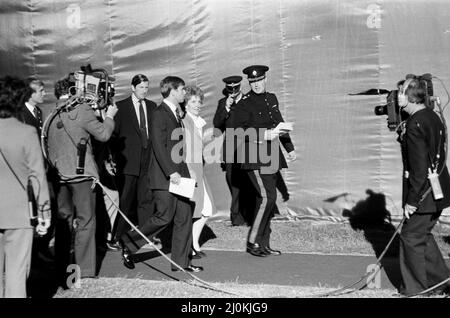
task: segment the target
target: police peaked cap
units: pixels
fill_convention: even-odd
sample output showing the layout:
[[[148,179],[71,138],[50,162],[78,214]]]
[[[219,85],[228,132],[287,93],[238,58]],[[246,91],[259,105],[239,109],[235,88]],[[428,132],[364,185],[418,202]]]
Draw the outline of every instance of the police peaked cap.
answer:
[[[237,76],[231,76],[224,78],[223,77],[223,82],[227,85],[225,86],[234,87],[236,86],[241,84],[240,83],[242,80],[242,76],[235,75]]]
[[[243,68],[243,73],[247,75],[249,82],[253,82],[258,81],[265,78],[265,74],[269,69],[269,67],[264,65],[251,65],[253,66],[249,66],[244,69]]]

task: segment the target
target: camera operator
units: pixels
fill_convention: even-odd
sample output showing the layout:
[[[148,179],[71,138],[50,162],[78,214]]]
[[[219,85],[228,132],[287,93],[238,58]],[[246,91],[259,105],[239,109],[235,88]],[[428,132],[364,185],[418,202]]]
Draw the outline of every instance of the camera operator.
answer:
[[[7,297],[22,298],[26,297],[26,280],[29,274],[31,263],[31,256],[33,237],[33,225],[30,221],[30,216],[29,204],[35,200],[38,208],[38,222],[36,230],[39,235],[44,235],[50,225],[50,215],[49,196],[43,160],[36,129],[17,120],[14,116],[18,114],[24,106],[22,98],[29,93],[30,87],[24,82],[15,78],[7,77],[0,79],[0,192],[2,193],[0,201],[0,298]],[[27,195],[34,191],[34,198],[29,195],[27,201]]]
[[[441,214],[442,210],[450,205],[450,178],[446,165],[445,144],[446,140],[445,127],[436,113],[430,108],[425,106],[426,88],[424,82],[414,78],[410,78],[405,81],[399,91],[398,99],[400,108],[409,115],[400,138],[404,168],[403,181],[403,206],[406,219],[400,235],[400,266],[403,283],[399,291],[402,295],[412,295],[420,292],[444,280],[450,276],[450,272],[433,237],[432,230]],[[425,195],[430,184],[428,180],[430,172],[439,174],[438,180],[442,189],[443,198],[437,200],[437,193]],[[443,286],[440,291],[448,291],[449,286]]]
[[[48,132],[48,157],[58,171],[59,179],[56,189],[58,208],[55,235],[55,253],[58,278],[62,287],[66,287],[65,280],[67,266],[72,263],[70,254],[73,228],[75,226],[74,251],[75,263],[80,266],[82,278],[96,276],[96,265],[95,218],[96,198],[91,177],[99,178],[98,171],[92,151],[91,135],[100,142],[106,142],[111,136],[114,129],[114,117],[118,108],[114,105],[110,105],[106,112],[106,116],[103,122],[99,121],[91,105],[76,96],[69,94],[73,86],[69,77],[58,82],[55,87],[55,95],[59,100],[57,107],[64,107],[49,125]],[[76,224],[74,225],[74,217],[76,217]]]

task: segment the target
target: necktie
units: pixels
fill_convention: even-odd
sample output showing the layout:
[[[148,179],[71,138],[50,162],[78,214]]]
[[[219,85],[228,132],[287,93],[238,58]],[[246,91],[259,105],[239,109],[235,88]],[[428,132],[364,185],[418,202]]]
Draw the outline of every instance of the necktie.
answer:
[[[177,121],[183,126],[181,114],[180,109],[177,107],[175,111],[176,113]]]
[[[142,103],[144,102],[140,101],[139,102],[139,107],[140,121],[139,126],[141,135],[141,139],[143,147],[145,150],[147,148],[148,140],[148,138],[146,126],[146,119]]]
[[[42,119],[41,114],[37,107],[34,107],[33,112],[34,115],[38,122],[39,129],[38,129],[40,133],[40,129],[42,128]]]

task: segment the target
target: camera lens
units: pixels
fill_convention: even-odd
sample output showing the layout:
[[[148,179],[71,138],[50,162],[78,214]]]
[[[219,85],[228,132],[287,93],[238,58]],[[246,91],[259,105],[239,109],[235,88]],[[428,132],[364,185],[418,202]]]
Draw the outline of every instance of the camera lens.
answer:
[[[387,115],[388,111],[387,113],[387,105],[383,105],[385,106],[376,106],[374,109],[375,115],[379,116],[383,115]]]

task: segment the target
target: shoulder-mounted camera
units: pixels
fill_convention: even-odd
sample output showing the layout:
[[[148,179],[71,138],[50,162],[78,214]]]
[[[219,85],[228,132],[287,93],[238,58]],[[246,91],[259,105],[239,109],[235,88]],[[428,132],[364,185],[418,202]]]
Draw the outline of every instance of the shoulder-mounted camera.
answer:
[[[87,66],[81,66],[81,70],[74,73],[75,83],[75,94],[80,101],[90,104],[95,110],[99,109],[100,110],[105,108],[113,103],[112,99],[115,93],[114,84],[114,78],[109,76],[105,69],[93,69],[89,63]]]
[[[404,80],[399,81],[396,89],[390,91],[385,89],[370,89],[367,91],[355,94],[348,94],[351,95],[387,95],[386,100],[386,104],[384,105],[375,106],[374,109],[375,115],[380,116],[387,115],[387,125],[390,131],[395,131],[401,122],[408,118],[408,114],[401,110],[401,105],[399,105],[399,97],[404,100],[404,92],[405,92],[409,82],[413,79],[418,80],[425,89],[425,99],[424,103],[426,107],[433,109],[434,107],[432,75],[428,73],[421,75],[407,74]]]

